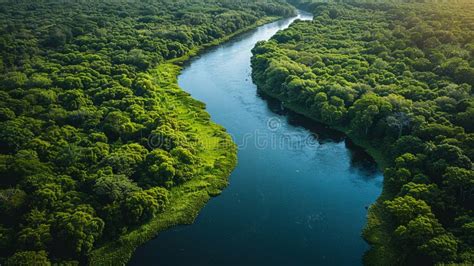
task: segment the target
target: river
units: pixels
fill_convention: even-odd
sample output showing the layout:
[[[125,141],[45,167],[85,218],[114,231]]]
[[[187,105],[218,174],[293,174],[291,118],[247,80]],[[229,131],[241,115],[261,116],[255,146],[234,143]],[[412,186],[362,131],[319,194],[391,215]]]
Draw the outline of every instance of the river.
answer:
[[[371,158],[359,148],[355,146],[342,134],[283,109],[278,102],[258,95],[256,87],[252,82],[250,62],[251,50],[258,41],[267,40],[279,30],[286,28],[296,18],[291,18],[264,25],[250,32],[240,35],[226,43],[211,49],[190,61],[179,77],[179,85],[197,99],[205,103],[213,120],[226,128],[239,146],[238,165],[230,177],[230,184],[220,196],[212,199],[201,211],[194,224],[187,226],[178,226],[164,232],[138,249],[131,260],[131,265],[326,265],[362,265],[362,257],[368,246],[361,237],[361,232],[366,222],[367,207],[374,202],[381,192],[382,175]],[[310,14],[300,11],[297,18],[307,20],[313,19]]]

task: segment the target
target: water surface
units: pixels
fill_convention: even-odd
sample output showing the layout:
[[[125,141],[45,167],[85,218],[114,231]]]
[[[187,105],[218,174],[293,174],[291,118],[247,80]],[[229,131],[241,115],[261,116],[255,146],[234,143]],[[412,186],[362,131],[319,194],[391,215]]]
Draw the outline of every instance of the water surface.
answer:
[[[131,261],[131,265],[314,265],[360,265],[363,253],[369,248],[360,235],[366,221],[367,206],[374,202],[381,191],[382,176],[375,164],[362,150],[355,148],[344,135],[283,109],[278,102],[258,95],[256,87],[252,82],[250,64],[251,50],[259,40],[267,40],[279,30],[287,27],[295,18],[291,18],[268,24],[248,33],[241,35],[229,42],[212,49],[191,61],[179,77],[179,85],[195,98],[204,102],[214,121],[224,126],[239,146],[238,165],[230,177],[230,184],[221,195],[211,200],[202,210],[193,225],[176,227],[164,232],[138,249]],[[312,18],[310,14],[300,12],[298,18],[308,20]]]

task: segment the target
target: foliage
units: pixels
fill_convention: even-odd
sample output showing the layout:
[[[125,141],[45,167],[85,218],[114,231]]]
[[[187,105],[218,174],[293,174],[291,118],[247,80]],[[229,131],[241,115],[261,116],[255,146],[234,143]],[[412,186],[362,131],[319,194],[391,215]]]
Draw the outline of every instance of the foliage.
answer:
[[[443,4],[361,3],[320,3],[310,0],[289,1],[314,12],[315,18],[312,22],[298,21],[285,30],[279,32],[271,40],[259,43],[253,50],[252,64],[254,80],[262,92],[282,100],[285,105],[318,120],[345,131],[352,137],[360,139],[381,150],[389,166],[385,169],[384,194],[376,209],[384,229],[388,231],[388,237],[378,241],[382,251],[391,246],[397,254],[386,257],[397,258],[400,264],[473,263],[470,224],[473,220],[474,158],[473,132],[474,119],[472,112],[474,101],[472,87],[474,74],[474,7],[472,3]]]
[[[6,261],[5,265],[30,265],[47,266],[51,265],[51,263],[48,259],[47,255],[45,251],[33,252],[35,251],[23,251],[21,252],[17,252]]]
[[[222,183],[233,165],[235,149],[221,127],[211,123],[202,105],[193,100],[177,87],[175,78],[180,69],[167,61],[184,58],[195,51],[255,25],[264,18],[294,15],[293,8],[279,0],[263,1],[166,0],[148,1],[97,1],[87,2],[47,0],[35,2],[21,1],[3,1],[0,10],[0,217],[0,257],[8,258],[6,264],[24,264],[53,262],[84,263],[98,246],[116,241],[130,230],[135,230],[166,210],[167,204],[176,204],[186,193],[170,198],[168,191],[186,186],[195,179],[202,183],[203,168],[208,169],[206,174]],[[216,146],[204,147],[199,143],[203,139],[228,145],[224,149]],[[228,163],[214,169],[210,166],[225,155]],[[198,187],[208,197],[208,187]]]

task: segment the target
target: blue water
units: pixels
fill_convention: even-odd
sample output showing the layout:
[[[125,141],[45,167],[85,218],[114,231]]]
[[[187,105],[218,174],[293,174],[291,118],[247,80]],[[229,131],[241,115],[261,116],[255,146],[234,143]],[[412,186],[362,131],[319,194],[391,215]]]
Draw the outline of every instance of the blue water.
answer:
[[[251,50],[258,41],[268,39],[279,30],[287,27],[296,18],[292,18],[265,25],[251,32],[241,35],[229,42],[212,49],[191,61],[179,77],[179,85],[195,98],[204,102],[214,121],[224,126],[239,146],[238,165],[230,177],[230,184],[221,195],[211,200],[202,210],[193,225],[179,226],[159,234],[157,238],[139,248],[130,262],[131,265],[337,265],[359,265],[368,246],[361,237],[361,232],[366,222],[367,206],[373,203],[381,192],[382,176],[372,159],[348,141],[344,135],[281,108],[278,102],[258,95],[256,87],[252,82],[250,64]],[[312,18],[310,14],[301,12],[298,17],[307,20]]]

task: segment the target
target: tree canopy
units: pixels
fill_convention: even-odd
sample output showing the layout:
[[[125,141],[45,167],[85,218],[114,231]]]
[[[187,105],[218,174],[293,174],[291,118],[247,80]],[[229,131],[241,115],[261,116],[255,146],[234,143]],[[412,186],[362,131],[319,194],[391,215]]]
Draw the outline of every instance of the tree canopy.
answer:
[[[0,8],[0,218],[0,264],[15,265],[62,263],[71,264],[86,263],[91,251],[98,246],[118,238],[127,232],[144,224],[165,210],[170,198],[171,190],[197,177],[206,166],[210,175],[220,171],[227,174],[232,163],[221,164],[216,160],[226,154],[235,153],[232,144],[226,146],[226,151],[202,146],[198,134],[209,136],[221,143],[232,142],[223,129],[211,123],[203,105],[193,100],[176,86],[176,77],[180,68],[169,62],[239,31],[256,25],[259,20],[294,15],[294,9],[280,0],[237,1],[194,0],[118,1],[2,1]],[[196,132],[206,124],[206,131]],[[197,115],[191,119],[188,114]]]
[[[473,89],[474,83],[474,5],[468,2],[443,4],[369,3],[361,2],[339,3],[322,3],[310,0],[295,0],[289,2],[314,12],[314,21],[297,21],[285,30],[281,31],[268,41],[258,43],[253,50],[252,64],[254,80],[262,92],[281,100],[290,108],[296,106],[310,117],[343,130],[353,137],[366,141],[371,147],[381,151],[389,165],[384,172],[385,177],[383,199],[376,204],[383,214],[380,218],[389,237],[379,240],[378,245],[395,249],[395,257],[401,264],[474,263],[474,253],[469,229],[474,221],[473,208],[474,173],[473,169],[474,151],[473,111],[474,105]]]

